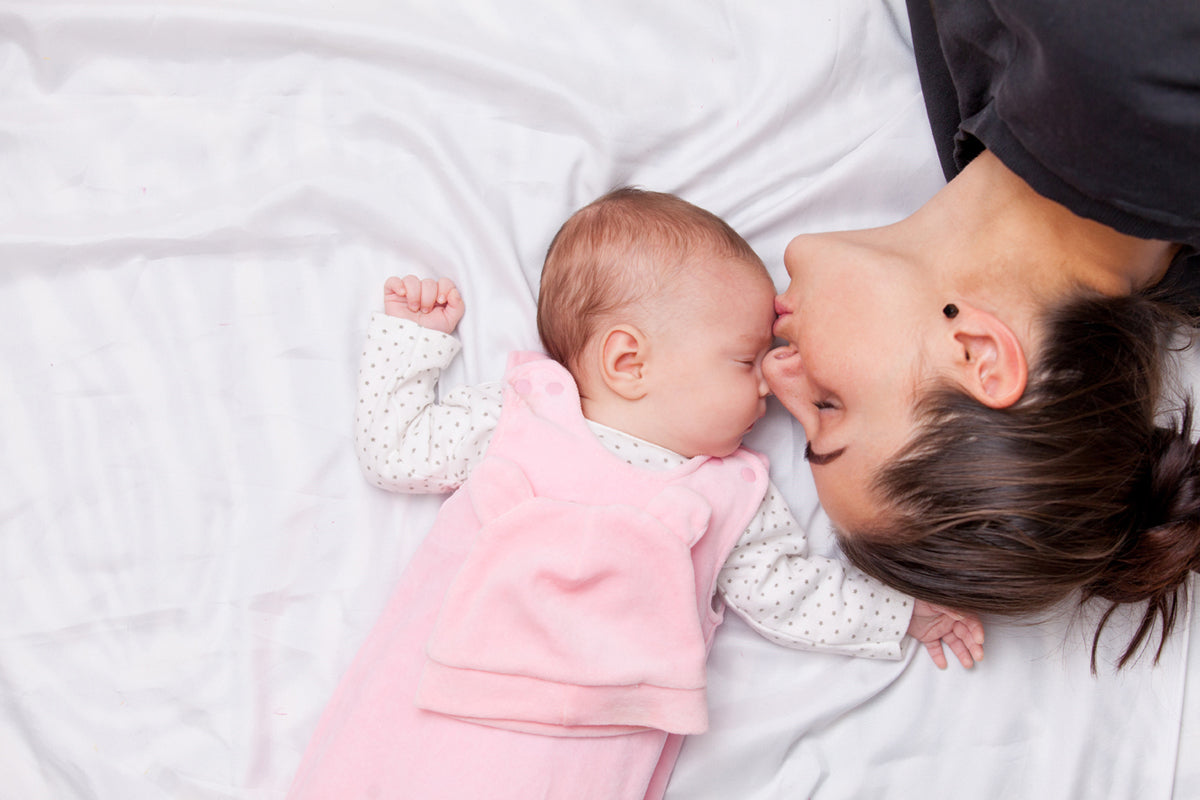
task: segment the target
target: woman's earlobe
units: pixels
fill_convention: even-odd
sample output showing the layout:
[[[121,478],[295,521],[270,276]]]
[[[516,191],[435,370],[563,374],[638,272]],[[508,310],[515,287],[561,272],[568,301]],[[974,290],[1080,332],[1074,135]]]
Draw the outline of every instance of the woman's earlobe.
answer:
[[[1028,375],[1028,366],[1020,340],[1010,327],[990,312],[964,306],[954,320],[953,340],[959,355],[954,368],[961,385],[983,405],[993,408],[1006,408],[1017,402],[1025,392]]]

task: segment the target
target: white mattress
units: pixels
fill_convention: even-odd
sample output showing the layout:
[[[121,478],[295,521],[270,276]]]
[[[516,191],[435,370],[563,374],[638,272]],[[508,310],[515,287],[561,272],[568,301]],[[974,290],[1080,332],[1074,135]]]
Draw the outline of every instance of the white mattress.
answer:
[[[677,193],[727,218],[760,252],[783,288],[782,249],[796,232],[885,224],[913,210],[942,184],[921,101],[901,0],[510,2],[231,0],[76,2],[0,1],[0,437],[0,703],[0,796],[7,798],[281,799],[322,708],[438,507],[439,498],[386,495],[361,479],[350,444],[357,364],[368,312],[379,307],[383,278],[412,271],[453,276],[466,296],[465,354],[445,378],[449,384],[498,378],[508,349],[536,347],[534,300],[542,253],[565,215],[612,187],[629,183]],[[1190,614],[1155,668],[1146,658],[1117,675],[1109,659],[1124,630],[1114,624],[1096,678],[1089,673],[1087,626],[1060,620],[1030,627],[989,621],[986,660],[973,670],[936,671],[923,654],[892,664],[784,650],[731,619],[720,631],[711,661],[712,731],[687,741],[668,796],[673,800],[800,798],[1183,798],[1200,796],[1200,640]],[[803,433],[777,405],[749,443],[770,455],[774,478],[825,549],[832,546],[802,457]]]

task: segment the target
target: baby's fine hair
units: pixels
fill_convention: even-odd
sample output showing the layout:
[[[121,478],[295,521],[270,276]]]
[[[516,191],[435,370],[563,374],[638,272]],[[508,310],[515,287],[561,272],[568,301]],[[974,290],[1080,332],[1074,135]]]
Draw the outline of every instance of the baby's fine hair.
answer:
[[[672,282],[697,254],[711,254],[743,261],[765,271],[765,266],[749,244],[721,218],[676,196],[624,186],[606,194],[573,214],[561,227],[550,244],[541,275],[537,315],[538,332],[547,354],[571,370],[586,346],[604,323],[671,288]]]
[[[1024,615],[1047,611],[1068,598],[1109,601],[1093,639],[1093,671],[1101,630],[1119,604],[1147,602],[1144,614],[1117,666],[1124,666],[1159,629],[1158,655],[1186,604],[1188,572],[1200,570],[1200,454],[1190,439],[1191,405],[1183,401],[1173,421],[1159,415],[1166,385],[1166,356],[1177,333],[1196,324],[1193,319],[1145,294],[1122,297],[1082,297],[1068,303],[1049,318],[1044,352],[1032,369],[1024,396],[1011,408],[989,409],[952,387],[934,391],[918,406],[919,430],[900,457],[882,470],[875,484],[893,511],[887,524],[873,531],[838,532],[843,552],[858,568],[918,598],[971,612]]]

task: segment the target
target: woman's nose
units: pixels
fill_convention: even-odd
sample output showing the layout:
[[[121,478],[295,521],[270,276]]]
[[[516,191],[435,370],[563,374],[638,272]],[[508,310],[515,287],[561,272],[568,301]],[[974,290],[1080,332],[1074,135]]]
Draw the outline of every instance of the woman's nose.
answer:
[[[774,360],[773,366],[775,370],[789,376],[799,375],[802,370],[802,360],[797,349],[792,345],[783,345],[770,350],[765,358]]]

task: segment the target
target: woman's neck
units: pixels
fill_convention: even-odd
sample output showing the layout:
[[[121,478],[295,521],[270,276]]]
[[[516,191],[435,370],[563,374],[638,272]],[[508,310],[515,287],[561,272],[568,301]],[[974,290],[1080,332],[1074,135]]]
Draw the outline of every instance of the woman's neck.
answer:
[[[950,238],[944,267],[952,272],[953,281],[966,290],[987,285],[997,289],[1004,285],[1048,299],[1085,286],[1107,295],[1124,295],[1154,284],[1163,276],[1178,246],[1170,243],[1131,237],[1094,221],[1077,216],[1067,208],[1040,195],[989,152],[982,153],[914,216],[927,215],[928,222],[943,229],[938,235]]]

